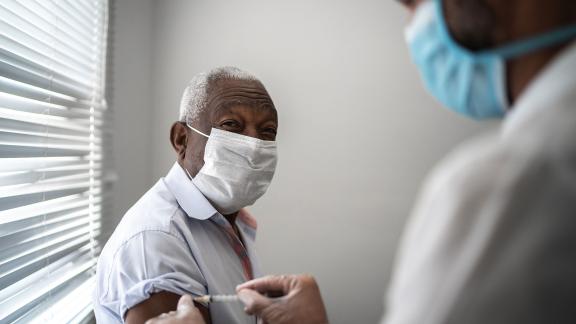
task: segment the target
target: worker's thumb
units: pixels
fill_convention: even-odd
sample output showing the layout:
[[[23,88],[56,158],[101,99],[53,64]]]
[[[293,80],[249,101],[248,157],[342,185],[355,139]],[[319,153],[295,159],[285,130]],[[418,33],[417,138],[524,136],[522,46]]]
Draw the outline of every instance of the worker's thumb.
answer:
[[[238,291],[237,295],[240,300],[245,306],[245,310],[247,314],[254,315],[252,314],[258,315],[268,306],[273,303],[273,301],[257,292],[251,289],[243,289]]]
[[[195,308],[192,296],[188,295],[184,295],[179,299],[177,307],[178,310],[193,309]]]

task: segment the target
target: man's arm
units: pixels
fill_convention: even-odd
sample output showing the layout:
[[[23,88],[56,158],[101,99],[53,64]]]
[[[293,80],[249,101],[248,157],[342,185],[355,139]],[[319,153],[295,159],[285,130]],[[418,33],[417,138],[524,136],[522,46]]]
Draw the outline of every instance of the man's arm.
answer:
[[[181,297],[178,303],[177,310],[169,313],[164,313],[159,316],[149,320],[144,324],[207,324],[202,317],[202,315],[197,307],[195,307],[193,299],[191,295],[186,295]]]
[[[182,240],[167,233],[158,231],[146,231],[133,236],[116,251],[112,269],[107,272],[107,289],[98,296],[99,301],[106,304],[109,309],[119,317],[123,317],[127,323],[141,323],[160,314],[176,310],[178,299],[181,295],[189,294],[198,296],[206,294],[206,282],[187,246]],[[208,323],[209,322],[208,309],[203,309]]]
[[[170,292],[160,292],[151,295],[148,299],[136,305],[126,312],[125,323],[130,324],[140,324],[144,323],[148,320],[164,313],[168,313],[177,309],[178,301],[181,296]],[[197,305],[206,323],[210,324],[211,322],[209,311],[205,306]]]

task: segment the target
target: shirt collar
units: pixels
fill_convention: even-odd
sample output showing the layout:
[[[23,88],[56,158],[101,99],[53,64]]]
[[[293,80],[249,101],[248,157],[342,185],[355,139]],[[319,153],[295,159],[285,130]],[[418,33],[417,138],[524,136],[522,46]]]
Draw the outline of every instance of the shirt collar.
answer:
[[[503,131],[504,135],[510,133],[524,125],[527,121],[532,120],[545,111],[548,113],[564,99],[575,91],[576,87],[576,53],[576,42],[573,42],[551,62],[529,86],[519,98],[517,102],[505,121],[503,127]]]
[[[170,191],[175,197],[179,205],[189,217],[201,220],[205,220],[218,213],[217,211],[205,197],[197,188],[188,177],[183,168],[176,162],[175,162],[163,181]]]

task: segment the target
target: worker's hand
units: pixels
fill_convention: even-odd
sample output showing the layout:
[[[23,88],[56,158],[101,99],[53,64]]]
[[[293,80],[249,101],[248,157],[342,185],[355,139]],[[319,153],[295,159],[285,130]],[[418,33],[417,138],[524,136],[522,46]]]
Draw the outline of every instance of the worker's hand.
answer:
[[[284,275],[282,276],[269,276],[253,280],[245,283],[237,287],[237,293],[240,299],[245,305],[245,311],[249,314],[254,314],[260,317],[265,323],[274,324],[318,324],[329,323],[318,285],[313,277],[308,275]],[[276,298],[266,296],[282,296]]]
[[[189,295],[185,295],[180,298],[178,303],[177,310],[162,314],[158,316],[147,321],[145,324],[206,324],[200,312],[194,305],[193,298]]]

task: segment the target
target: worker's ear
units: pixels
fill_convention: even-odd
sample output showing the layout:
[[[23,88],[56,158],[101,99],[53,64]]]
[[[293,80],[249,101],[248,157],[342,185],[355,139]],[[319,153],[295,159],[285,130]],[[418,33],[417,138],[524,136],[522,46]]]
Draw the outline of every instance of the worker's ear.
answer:
[[[186,153],[186,149],[188,142],[188,130],[184,123],[180,122],[175,122],[172,126],[170,132],[170,140],[171,144],[178,156],[178,160],[184,160]]]

